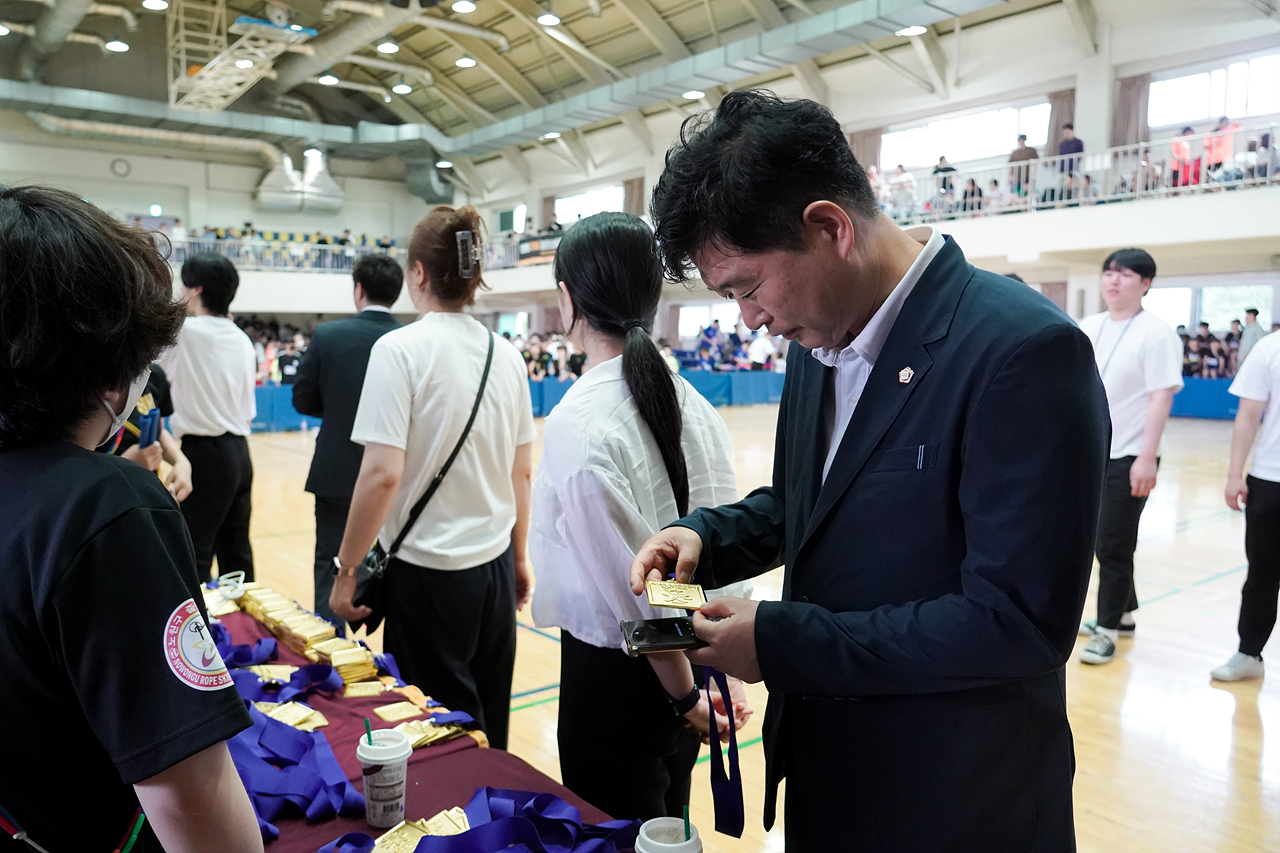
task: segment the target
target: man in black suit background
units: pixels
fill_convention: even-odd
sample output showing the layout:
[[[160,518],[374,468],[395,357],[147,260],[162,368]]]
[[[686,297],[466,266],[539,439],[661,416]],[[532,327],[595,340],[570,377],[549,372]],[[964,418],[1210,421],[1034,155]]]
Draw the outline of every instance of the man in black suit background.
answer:
[[[716,112],[687,122],[655,189],[651,210],[669,278],[683,280],[695,267],[710,290],[738,301],[745,324],[794,340],[779,410],[773,482],[734,504],[698,510],[650,539],[635,556],[630,577],[638,595],[644,579],[675,571],[677,580],[718,587],[786,564],[782,602],[718,598],[693,617],[695,631],[710,647],[689,653],[691,660],[767,686],[765,826],[772,826],[777,784],[785,775],[787,852],[911,853],[1075,850],[1071,792],[1075,760],[1065,706],[1064,664],[1071,653],[1089,580],[1109,438],[1108,408],[1088,338],[1051,302],[1018,282],[971,267],[954,241],[929,227],[903,232],[883,213],[831,112],[810,101],[785,102],[765,92],[739,91],[726,96]]]
[[[328,606],[333,577],[334,560],[341,544],[350,504],[364,449],[349,439],[361,393],[370,352],[378,337],[400,326],[389,311],[403,288],[403,270],[391,256],[372,254],[363,256],[353,267],[355,316],[318,325],[299,366],[291,400],[299,413],[323,419],[305,489],[315,495],[316,538],[314,571],[315,611],[343,629],[344,623]]]

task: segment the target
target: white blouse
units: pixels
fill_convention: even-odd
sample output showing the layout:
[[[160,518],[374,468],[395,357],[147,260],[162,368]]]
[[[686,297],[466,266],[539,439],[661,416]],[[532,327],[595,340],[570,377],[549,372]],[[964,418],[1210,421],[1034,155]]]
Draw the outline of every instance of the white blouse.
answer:
[[[546,420],[543,451],[533,489],[533,515],[528,545],[537,580],[532,606],[533,621],[540,627],[560,627],[581,641],[603,648],[625,648],[618,622],[684,615],[684,611],[649,607],[644,597],[632,594],[628,571],[635,554],[648,538],[679,518],[673,491],[658,446],[635,406],[621,373],[621,356],[592,367],[572,387]],[[689,475],[689,509],[735,502],[739,498],[732,466],[730,436],[723,420],[686,380],[673,376],[681,402],[683,424],[682,447]],[[748,581],[708,593],[708,597],[728,594],[749,597],[752,589]]]

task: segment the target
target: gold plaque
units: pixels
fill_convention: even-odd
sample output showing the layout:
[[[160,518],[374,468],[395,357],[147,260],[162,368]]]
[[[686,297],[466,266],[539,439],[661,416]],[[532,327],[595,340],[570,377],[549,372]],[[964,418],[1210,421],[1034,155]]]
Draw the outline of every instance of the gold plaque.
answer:
[[[699,584],[684,584],[671,581],[664,581],[648,580],[645,585],[650,606],[676,608],[690,610],[696,610],[708,602],[703,589]]]
[[[344,698],[372,697],[381,695],[385,691],[385,687],[380,681],[372,681],[368,682],[360,682],[347,685],[344,694]]]
[[[404,701],[374,708],[374,713],[385,721],[394,722],[420,716],[423,711],[410,701]]]
[[[267,715],[272,718],[291,726],[298,727],[315,713],[313,709],[298,702],[290,702],[278,706]]]
[[[375,853],[413,853],[421,839],[429,834],[426,828],[426,820],[405,821],[397,825],[379,837],[375,843],[374,849]]]

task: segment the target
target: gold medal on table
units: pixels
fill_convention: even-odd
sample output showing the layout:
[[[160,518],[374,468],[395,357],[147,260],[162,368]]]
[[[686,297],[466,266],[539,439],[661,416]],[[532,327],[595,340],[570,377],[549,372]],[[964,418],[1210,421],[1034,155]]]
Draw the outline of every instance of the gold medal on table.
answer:
[[[375,843],[374,853],[413,853],[416,849],[419,842],[429,834],[426,827],[426,821],[421,819],[416,821],[405,821],[397,825],[379,837]]]
[[[268,664],[263,664],[248,667],[249,670],[265,681],[283,684],[287,684],[298,667],[288,665]]]
[[[645,585],[649,604],[655,607],[666,607],[690,610],[697,610],[707,601],[703,588],[697,584],[685,584],[668,581],[648,580]]]
[[[394,722],[419,716],[424,712],[410,701],[404,701],[374,708],[374,713],[385,721]]]
[[[429,834],[435,836],[448,836],[462,834],[470,829],[469,821],[462,807],[455,807],[444,811],[425,821],[426,828]]]
[[[309,719],[315,713],[314,709],[297,702],[290,702],[278,706],[268,713],[269,717],[296,728]]]
[[[385,686],[379,681],[371,681],[367,682],[360,682],[347,685],[344,694],[344,698],[371,697],[381,695],[385,690]]]

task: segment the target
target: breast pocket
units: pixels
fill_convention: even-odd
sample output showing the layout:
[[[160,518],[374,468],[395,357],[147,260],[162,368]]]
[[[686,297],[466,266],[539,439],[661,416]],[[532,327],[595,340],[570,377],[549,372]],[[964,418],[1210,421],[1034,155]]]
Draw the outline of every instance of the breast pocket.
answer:
[[[922,444],[891,448],[874,452],[868,461],[866,469],[868,473],[888,472],[933,469],[937,464],[939,444]]]

